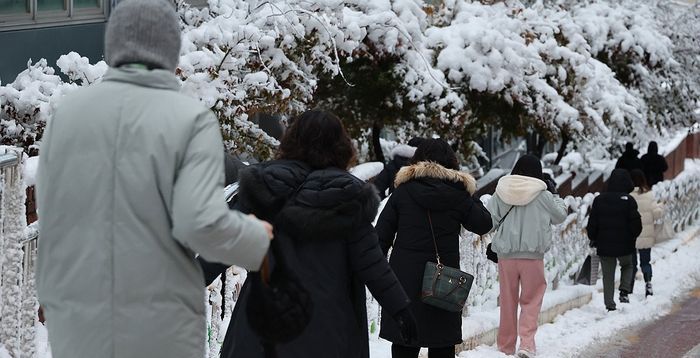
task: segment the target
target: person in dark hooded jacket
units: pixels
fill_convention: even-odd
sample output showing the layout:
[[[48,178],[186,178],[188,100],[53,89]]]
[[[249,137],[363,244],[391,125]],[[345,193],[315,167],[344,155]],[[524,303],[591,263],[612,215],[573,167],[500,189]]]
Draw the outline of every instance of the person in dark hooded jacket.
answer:
[[[625,150],[622,155],[618,160],[615,167],[617,169],[624,169],[630,172],[635,169],[643,169],[641,160],[639,158],[639,152],[634,149],[634,143],[628,142],[625,147]]]
[[[291,237],[297,264],[294,268],[299,280],[311,296],[312,310],[309,322],[300,335],[289,342],[275,344],[275,357],[307,358],[312,357],[369,358],[369,353],[365,284],[384,310],[387,318],[400,327],[401,335],[408,340],[414,340],[417,334],[414,318],[408,308],[409,300],[381,251],[375,231],[371,224],[376,215],[379,202],[375,189],[346,172],[355,155],[351,141],[336,115],[323,111],[315,110],[306,112],[295,119],[281,141],[277,160],[243,168],[239,174],[238,208],[275,223],[276,234],[278,229],[285,234],[276,236],[271,245],[280,244],[285,237]],[[221,358],[261,358],[271,354],[250,324],[259,317],[249,317],[246,308],[252,302],[259,299],[253,289],[253,280],[260,280],[260,274],[249,273],[233,312],[221,351]]]
[[[395,188],[394,183],[395,178],[400,169],[410,164],[411,159],[416,151],[416,147],[425,139],[420,137],[414,137],[406,144],[400,144],[393,148],[390,154],[391,160],[386,164],[384,168],[376,177],[372,182],[377,189],[382,200],[387,196],[387,189],[389,194],[391,194]]]
[[[386,255],[393,246],[390,263],[411,301],[410,309],[416,317],[420,333],[417,343],[405,342],[401,337],[399,328],[390,316],[382,315],[380,337],[392,342],[392,358],[417,358],[420,347],[429,347],[429,358],[455,357],[455,346],[462,341],[461,312],[450,312],[421,302],[421,292],[424,269],[427,262],[436,262],[436,245],[443,265],[459,268],[459,235],[461,227],[479,234],[486,234],[492,227],[490,214],[479,200],[473,197],[476,187],[476,180],[467,173],[460,172],[456,155],[443,139],[426,139],[418,147],[410,165],[400,169],[395,181],[396,188],[379,217],[376,227],[382,249]],[[429,213],[435,235],[435,243],[431,232]]]
[[[597,196],[593,203],[588,220],[587,233],[593,247],[596,247],[602,266],[605,305],[609,311],[613,311],[617,308],[614,300],[614,286],[616,265],[619,261],[622,270],[619,299],[623,303],[629,302],[628,296],[632,289],[633,274],[635,267],[636,243],[637,237],[642,233],[642,222],[636,201],[630,194],[635,188],[629,172],[623,169],[614,169],[608,180],[606,191]]]
[[[641,162],[648,186],[651,187],[657,183],[664,180],[664,174],[668,169],[668,165],[664,157],[658,154],[658,145],[655,141],[649,142],[647,153],[641,157]]]

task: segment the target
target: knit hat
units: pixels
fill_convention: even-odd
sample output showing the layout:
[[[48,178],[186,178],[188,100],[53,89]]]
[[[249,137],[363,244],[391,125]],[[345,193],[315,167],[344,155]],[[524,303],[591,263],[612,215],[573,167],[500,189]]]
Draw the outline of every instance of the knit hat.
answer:
[[[125,64],[134,63],[143,64],[151,68],[159,68],[175,72],[179,59],[179,55],[181,44],[179,21],[174,5],[166,0],[125,0],[120,2],[113,11],[108,22],[105,37],[105,59],[109,66],[116,67]]]
[[[540,160],[534,155],[527,154],[518,159],[511,172],[512,175],[517,175],[526,176],[542,180],[543,178],[542,166]]]

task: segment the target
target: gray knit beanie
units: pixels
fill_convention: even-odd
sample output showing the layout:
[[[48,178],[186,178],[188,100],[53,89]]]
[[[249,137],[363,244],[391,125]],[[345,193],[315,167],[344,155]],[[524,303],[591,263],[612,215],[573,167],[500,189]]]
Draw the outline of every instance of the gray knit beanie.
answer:
[[[108,22],[105,37],[105,58],[108,65],[115,67],[125,64],[135,63],[144,64],[152,68],[161,68],[173,72],[178,65],[181,42],[179,19],[173,4],[166,0],[125,0],[120,2],[113,11]]]

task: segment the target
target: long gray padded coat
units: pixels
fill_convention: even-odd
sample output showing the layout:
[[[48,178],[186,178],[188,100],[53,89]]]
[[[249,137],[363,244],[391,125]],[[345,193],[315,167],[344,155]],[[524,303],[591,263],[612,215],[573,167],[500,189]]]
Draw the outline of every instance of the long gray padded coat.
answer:
[[[109,70],[102,82],[70,94],[62,99],[47,129],[42,143],[37,187],[40,222],[40,236],[37,273],[38,296],[44,310],[54,358],[166,357],[171,358],[203,357],[206,333],[203,274],[194,257],[195,251],[207,259],[257,270],[270,243],[262,225],[228,209],[223,196],[223,144],[217,120],[211,112],[195,100],[178,93],[179,81],[168,71],[122,68]]]

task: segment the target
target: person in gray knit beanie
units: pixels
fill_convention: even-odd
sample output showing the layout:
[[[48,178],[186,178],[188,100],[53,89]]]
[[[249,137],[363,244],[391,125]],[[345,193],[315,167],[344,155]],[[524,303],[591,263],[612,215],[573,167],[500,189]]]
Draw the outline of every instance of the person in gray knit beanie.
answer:
[[[166,0],[125,0],[120,2],[113,11],[108,22],[105,37],[105,60],[112,68],[127,64],[143,64],[152,69],[156,68],[174,71],[178,63],[181,44],[181,39],[178,15],[173,4]]]

